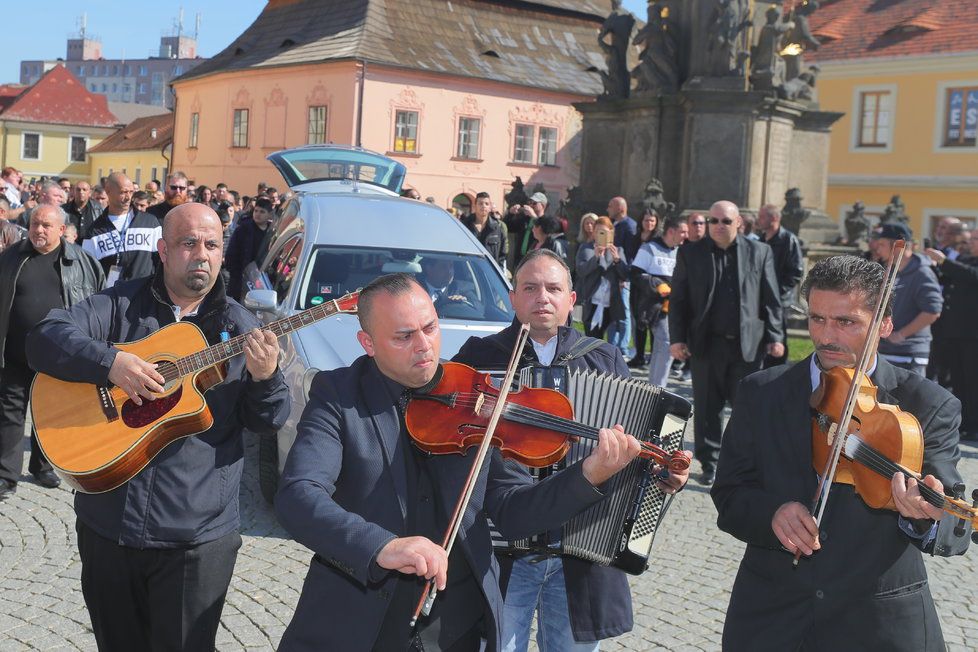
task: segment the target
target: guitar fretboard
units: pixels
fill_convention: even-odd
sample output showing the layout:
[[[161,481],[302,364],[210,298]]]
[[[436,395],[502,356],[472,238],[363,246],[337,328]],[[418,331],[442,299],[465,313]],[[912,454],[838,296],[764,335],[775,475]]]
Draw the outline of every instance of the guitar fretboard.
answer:
[[[184,376],[191,375],[225,361],[241,353],[244,349],[248,333],[244,333],[235,337],[174,361],[161,362],[156,369],[164,378],[167,383],[174,381]],[[260,329],[270,331],[278,337],[312,324],[330,316],[343,312],[337,301],[333,300],[308,309],[289,317],[275,321]]]

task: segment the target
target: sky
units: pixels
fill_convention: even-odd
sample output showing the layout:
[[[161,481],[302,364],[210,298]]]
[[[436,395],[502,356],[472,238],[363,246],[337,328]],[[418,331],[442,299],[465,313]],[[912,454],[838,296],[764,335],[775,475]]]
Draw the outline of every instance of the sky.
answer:
[[[77,35],[83,10],[87,15],[87,33],[98,38],[102,44],[103,56],[107,59],[128,58],[137,59],[158,55],[160,36],[177,33],[175,27],[181,6],[184,12],[184,33],[193,34],[196,14],[201,13],[201,24],[198,41],[198,54],[203,57],[213,56],[223,49],[258,16],[265,4],[265,0],[202,0],[180,3],[108,0],[90,0],[81,3],[76,0],[44,0],[33,5],[43,12],[43,17],[24,12],[21,26],[17,29],[18,12],[7,13],[8,22],[0,43],[0,83],[15,83],[19,81],[19,65],[22,60],[55,59],[66,55],[66,39]],[[149,7],[168,7],[150,12]]]
[[[90,0],[82,4],[74,0],[42,0],[44,20],[25,19],[21,28],[7,28],[0,42],[0,83],[15,83],[19,81],[19,65],[22,60],[54,59],[65,56],[67,38],[78,34],[83,6],[87,20],[87,33],[100,39],[105,59],[131,58],[136,59],[157,55],[160,35],[176,33],[175,26],[181,7],[184,14],[184,33],[193,34],[196,13],[202,14],[198,43],[198,55],[205,57],[213,56],[223,49],[258,16],[266,0],[211,0],[181,3],[124,2],[120,0]],[[645,20],[647,0],[624,0],[624,6],[638,17]],[[142,17],[150,14],[146,8],[165,4],[168,8],[155,11],[153,19]]]

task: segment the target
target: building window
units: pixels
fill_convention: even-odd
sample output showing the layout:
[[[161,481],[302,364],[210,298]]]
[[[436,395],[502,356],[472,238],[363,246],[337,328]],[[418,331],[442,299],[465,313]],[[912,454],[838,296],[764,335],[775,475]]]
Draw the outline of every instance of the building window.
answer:
[[[181,65],[175,65],[173,69],[173,74],[174,76],[178,76],[182,74],[183,72],[183,66]]]
[[[415,111],[405,111],[397,110],[395,117],[395,134],[393,151],[398,152],[415,154],[418,152],[417,143],[417,134],[419,118],[419,113]]]
[[[143,95],[145,95],[147,91],[147,85],[144,83],[139,83],[137,89],[137,93]]]
[[[148,69],[146,65],[140,65],[138,69],[138,75],[141,76],[146,76],[148,73]]]
[[[118,66],[117,64],[113,64],[112,67],[112,73],[110,73],[114,76],[117,76],[118,74]]]
[[[40,153],[41,135],[38,133],[32,133],[24,132],[22,135],[22,144],[21,159],[26,160],[36,160],[40,159]]]
[[[107,91],[107,84],[103,83],[101,85],[101,92],[104,93]]]
[[[978,86],[973,87],[959,87],[947,89],[946,105],[944,120],[944,147],[975,147],[978,134]]]
[[[123,75],[128,76],[131,74],[131,69],[130,65],[126,64],[123,67]]]
[[[248,147],[248,129],[249,109],[235,109],[233,115],[233,124],[232,147]]]
[[[70,136],[70,162],[83,162],[86,160],[87,140],[84,136]]]
[[[134,183],[137,188],[140,186],[141,182],[141,169],[142,168],[138,167],[135,170],[134,179]]]
[[[860,121],[858,147],[885,147],[889,146],[892,109],[892,92],[885,90],[860,92]]]
[[[557,129],[552,127],[539,127],[538,150],[538,165],[553,166],[556,164],[557,141]]]
[[[154,181],[160,179],[157,175],[157,168],[152,166],[151,171],[150,180]]]
[[[515,127],[515,134],[513,156],[513,162],[517,163],[532,164],[533,160],[533,148],[534,128],[532,125],[518,124]]]
[[[189,142],[188,146],[191,148],[196,148],[198,141],[199,119],[199,112],[195,112],[191,114],[190,129]]]
[[[85,76],[86,74],[86,68],[83,64],[78,67],[78,75],[81,76]]]
[[[479,144],[481,120],[477,118],[465,117],[460,117],[458,124],[458,135],[457,158],[464,159],[478,159],[479,155]]]
[[[327,106],[308,106],[308,117],[307,144],[324,144],[326,140]]]

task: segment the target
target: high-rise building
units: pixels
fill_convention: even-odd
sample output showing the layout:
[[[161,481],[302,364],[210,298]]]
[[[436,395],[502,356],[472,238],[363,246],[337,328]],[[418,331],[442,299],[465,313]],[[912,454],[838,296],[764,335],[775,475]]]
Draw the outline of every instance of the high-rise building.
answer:
[[[84,18],[78,36],[67,39],[66,59],[46,60],[24,60],[20,66],[20,84],[33,85],[46,72],[60,63],[85,84],[86,90],[106,96],[108,101],[157,105],[173,109],[173,96],[168,87],[171,80],[187,72],[204,60],[198,57],[196,37],[183,34],[179,25],[174,35],[161,36],[158,55],[140,59],[105,59],[102,55],[102,45],[98,38],[86,33]]]

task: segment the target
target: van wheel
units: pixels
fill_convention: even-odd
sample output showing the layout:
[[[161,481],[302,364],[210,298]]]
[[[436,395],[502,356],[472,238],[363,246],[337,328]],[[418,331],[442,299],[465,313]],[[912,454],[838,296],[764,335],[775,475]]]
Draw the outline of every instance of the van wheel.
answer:
[[[278,440],[277,435],[265,435],[259,437],[259,482],[262,495],[268,503],[272,504],[277,490],[279,478],[278,461]]]

